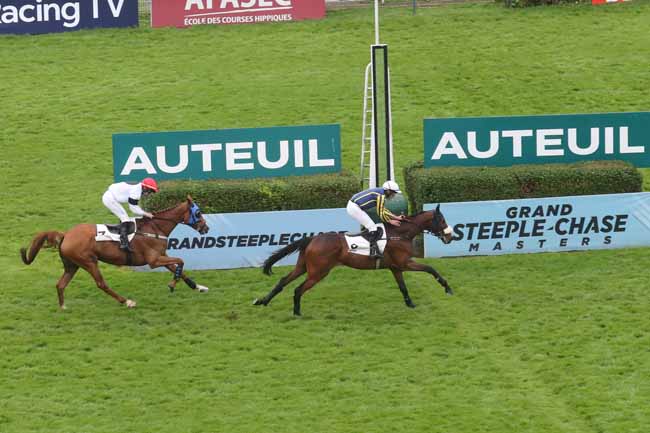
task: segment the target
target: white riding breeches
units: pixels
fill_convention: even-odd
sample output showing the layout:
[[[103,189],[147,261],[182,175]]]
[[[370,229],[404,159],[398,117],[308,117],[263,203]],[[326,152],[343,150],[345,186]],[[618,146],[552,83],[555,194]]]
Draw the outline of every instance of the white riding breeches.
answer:
[[[110,191],[106,191],[103,196],[102,199],[103,204],[116,216],[120,219],[120,222],[126,222],[131,220],[128,214],[121,204],[118,202]]]
[[[371,232],[377,231],[377,225],[364,210],[363,210],[355,203],[349,200],[346,209],[348,214],[363,226]]]

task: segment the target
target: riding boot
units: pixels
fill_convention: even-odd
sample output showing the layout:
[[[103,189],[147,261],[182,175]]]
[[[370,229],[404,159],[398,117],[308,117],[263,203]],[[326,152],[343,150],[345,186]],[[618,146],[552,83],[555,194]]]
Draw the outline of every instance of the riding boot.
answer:
[[[369,240],[370,244],[370,257],[375,258],[383,258],[383,256],[379,249],[377,242],[380,236],[380,232],[379,231],[375,231],[370,233],[371,236]]]
[[[120,249],[126,251],[132,252],[132,250],[129,245],[128,238],[128,231],[130,223],[128,222],[122,222],[120,226]]]

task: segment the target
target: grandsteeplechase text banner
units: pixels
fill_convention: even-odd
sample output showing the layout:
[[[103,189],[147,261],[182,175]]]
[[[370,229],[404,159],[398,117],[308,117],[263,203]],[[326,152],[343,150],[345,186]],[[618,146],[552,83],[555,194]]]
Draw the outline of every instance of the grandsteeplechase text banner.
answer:
[[[574,250],[609,249],[646,246],[650,245],[650,193],[638,193],[562,197],[514,200],[449,203],[441,204],[441,209],[448,223],[453,226],[454,240],[445,246],[434,236],[424,236],[425,257],[440,257],[569,251]],[[433,209],[434,205],[428,203],[422,207],[426,210]]]
[[[219,214],[204,214],[210,230],[208,234],[202,236],[188,226],[178,225],[169,237],[167,255],[184,259],[186,269],[225,269],[251,267],[259,267],[276,250],[308,236],[313,236],[322,232],[330,232],[359,231],[359,225],[351,218],[343,208],[329,209]],[[295,264],[298,256],[297,252],[277,262],[279,266]],[[143,270],[150,268],[142,266]]]
[[[447,166],[511,166],[517,164],[562,163],[590,160],[622,160],[630,162],[639,167],[650,167],[650,112],[560,115],[502,117],[424,119],[424,167]]]
[[[146,176],[152,176],[159,180],[180,179],[225,179],[303,175],[339,172],[341,167],[340,148],[340,125],[317,125],[311,126],[275,127],[261,128],[122,134],[113,134],[113,151],[114,177],[116,181],[137,181]]]
[[[0,33],[21,34],[37,34],[72,31],[76,30],[103,27],[135,27],[139,25],[138,8],[138,0],[80,0],[76,1],[62,0],[0,0]]]
[[[152,0],[152,27],[163,27],[167,26],[184,27],[199,25],[248,24],[270,22],[282,22],[309,19],[319,19],[325,17],[325,0]]]

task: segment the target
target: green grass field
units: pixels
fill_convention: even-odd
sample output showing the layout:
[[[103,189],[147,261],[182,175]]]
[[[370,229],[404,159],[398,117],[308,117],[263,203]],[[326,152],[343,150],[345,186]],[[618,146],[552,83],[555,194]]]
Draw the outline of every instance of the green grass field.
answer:
[[[136,310],[126,310],[96,288],[90,277],[81,271],[66,290],[67,311],[58,311],[55,284],[62,271],[56,252],[43,252],[32,266],[22,265],[18,253],[36,231],[67,228],[77,223],[113,221],[101,203],[101,194],[112,180],[111,133],[332,123],[342,124],[344,168],[357,170],[360,147],[363,76],[373,35],[371,9],[331,10],[325,20],[291,24],[173,29],[102,30],[33,37],[0,37],[0,237],[0,432],[225,432],[446,432],[644,433],[650,423],[650,338],[648,249],[427,260],[447,278],[457,295],[449,298],[429,275],[405,275],[416,309],[406,309],[390,273],[338,269],[303,298],[303,318],[291,317],[292,285],[267,308],[252,308],[251,300],[266,293],[287,268],[268,278],[257,269],[194,272],[197,281],[213,289],[205,296],[183,288],[170,295],[165,286],[170,276],[102,266],[107,281],[120,293],[138,301]],[[421,8],[414,17],[409,8],[389,8],[382,12],[382,41],[390,44],[397,167],[422,158],[422,121],[424,117],[647,111],[650,107],[650,1],[634,0],[622,5],[545,7],[517,11],[490,4]]]

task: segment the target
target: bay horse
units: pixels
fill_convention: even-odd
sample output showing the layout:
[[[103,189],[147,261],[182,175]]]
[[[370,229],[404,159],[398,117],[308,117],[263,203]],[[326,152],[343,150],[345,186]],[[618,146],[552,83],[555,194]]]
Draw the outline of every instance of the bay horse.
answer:
[[[306,280],[295,289],[293,311],[294,315],[301,316],[301,297],[317,283],[327,276],[335,266],[342,265],[357,269],[369,270],[390,268],[397,283],[407,307],[414,309],[415,305],[411,299],[403,278],[403,271],[418,271],[430,273],[444,288],[447,295],[453,295],[453,291],[444,278],[433,267],[413,261],[412,241],[416,235],[425,232],[430,232],[447,244],[452,241],[452,229],[448,225],[438,205],[434,210],[421,212],[413,216],[405,217],[399,226],[385,225],[387,229],[386,237],[387,241],[384,252],[384,258],[379,262],[374,258],[350,252],[344,235],[334,232],[324,233],[311,237],[306,237],[276,251],[265,260],[263,267],[264,274],[272,275],[272,265],[285,257],[299,250],[300,254],[293,270],[282,278],[277,284],[264,298],[255,300],[254,305],[268,305],[274,297],[282,291],[285,286],[307,272]]]
[[[56,285],[58,295],[59,307],[65,310],[64,291],[80,267],[87,271],[94,279],[98,288],[129,308],[136,307],[136,301],[124,298],[109,287],[99,270],[98,261],[120,266],[137,266],[148,265],[152,268],[164,266],[175,274],[168,286],[173,292],[178,280],[182,278],[186,284],[192,288],[207,291],[206,287],[198,285],[183,273],[183,259],[166,256],[167,237],[179,223],[189,225],[201,234],[207,233],[209,228],[198,206],[188,194],[186,200],[171,208],[154,213],[151,219],[144,218],[136,220],[135,236],[131,242],[132,252],[125,252],[119,248],[119,242],[104,241],[96,242],[97,228],[96,224],[79,224],[65,232],[51,231],[42,232],[35,235],[28,249],[21,248],[20,253],[23,262],[28,265],[34,261],[43,244],[58,247],[60,257],[63,263],[64,273]]]

